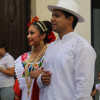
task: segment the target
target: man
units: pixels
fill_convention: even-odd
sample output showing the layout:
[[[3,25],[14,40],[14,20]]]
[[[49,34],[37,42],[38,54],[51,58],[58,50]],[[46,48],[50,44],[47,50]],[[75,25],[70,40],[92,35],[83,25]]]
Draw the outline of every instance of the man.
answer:
[[[43,96],[43,100],[91,100],[90,93],[91,93],[94,81],[94,70],[95,66],[96,54],[94,50],[90,44],[84,39],[76,33],[75,34],[74,29],[77,24],[77,22],[84,22],[84,21],[83,17],[79,14],[79,7],[75,2],[74,0],[59,0],[59,1],[56,6],[50,5],[49,4],[48,8],[52,13],[52,20],[51,18],[52,26],[53,30],[58,33],[59,37],[56,41],[50,44],[45,54],[44,59],[44,66],[43,64],[44,69],[44,73],[42,75],[41,74],[37,80],[38,84],[41,89],[44,89]]]

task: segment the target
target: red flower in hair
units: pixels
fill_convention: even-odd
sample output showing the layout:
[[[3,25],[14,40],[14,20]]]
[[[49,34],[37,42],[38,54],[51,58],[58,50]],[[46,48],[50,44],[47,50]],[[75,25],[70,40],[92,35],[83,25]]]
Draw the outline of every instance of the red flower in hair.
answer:
[[[39,21],[39,17],[35,16],[34,19],[34,21],[38,22]]]
[[[56,37],[54,33],[51,31],[48,36],[47,43],[47,44],[52,42],[55,41]]]

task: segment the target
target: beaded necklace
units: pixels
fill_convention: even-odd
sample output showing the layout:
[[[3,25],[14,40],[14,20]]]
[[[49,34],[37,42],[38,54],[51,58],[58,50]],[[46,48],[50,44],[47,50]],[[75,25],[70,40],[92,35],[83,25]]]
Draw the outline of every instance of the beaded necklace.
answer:
[[[29,95],[30,91],[29,90],[32,82],[32,78],[30,76],[30,80],[28,74],[27,75],[28,72],[28,66],[30,62],[31,54],[29,58],[26,62],[25,67],[25,73],[26,85],[28,89],[27,94],[29,98]],[[39,62],[39,60],[44,54],[47,48],[47,46],[45,45],[38,55],[34,61],[32,65],[31,70],[31,72],[37,62],[38,60]]]

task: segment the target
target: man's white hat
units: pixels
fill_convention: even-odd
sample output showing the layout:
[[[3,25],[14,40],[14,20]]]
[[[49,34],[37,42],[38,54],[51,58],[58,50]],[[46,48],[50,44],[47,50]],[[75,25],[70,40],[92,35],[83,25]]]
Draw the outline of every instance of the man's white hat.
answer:
[[[57,4],[58,5],[48,5],[48,9],[52,12],[54,9],[58,9],[63,10],[72,14],[78,18],[78,22],[84,22],[84,18],[80,15],[79,11],[79,7],[77,3],[73,0],[59,0]]]

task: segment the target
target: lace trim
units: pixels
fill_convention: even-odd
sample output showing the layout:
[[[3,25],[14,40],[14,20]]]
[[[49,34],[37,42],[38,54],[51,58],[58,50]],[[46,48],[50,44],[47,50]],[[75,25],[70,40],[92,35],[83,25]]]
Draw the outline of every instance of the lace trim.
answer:
[[[25,87],[26,85],[25,77],[24,79],[22,76],[24,69],[22,65],[21,58],[21,56],[18,58],[17,59],[15,62],[15,74],[17,77],[19,84],[19,86],[21,89]]]
[[[26,87],[27,87],[26,84],[26,79],[23,77],[22,77],[24,70],[24,68],[22,64],[21,57],[21,56],[15,60],[15,74],[17,77],[19,84],[20,89],[22,89]],[[42,59],[39,59],[41,60],[37,62],[37,64],[41,63],[39,62],[43,60],[43,56]],[[40,69],[43,67],[39,68]]]

